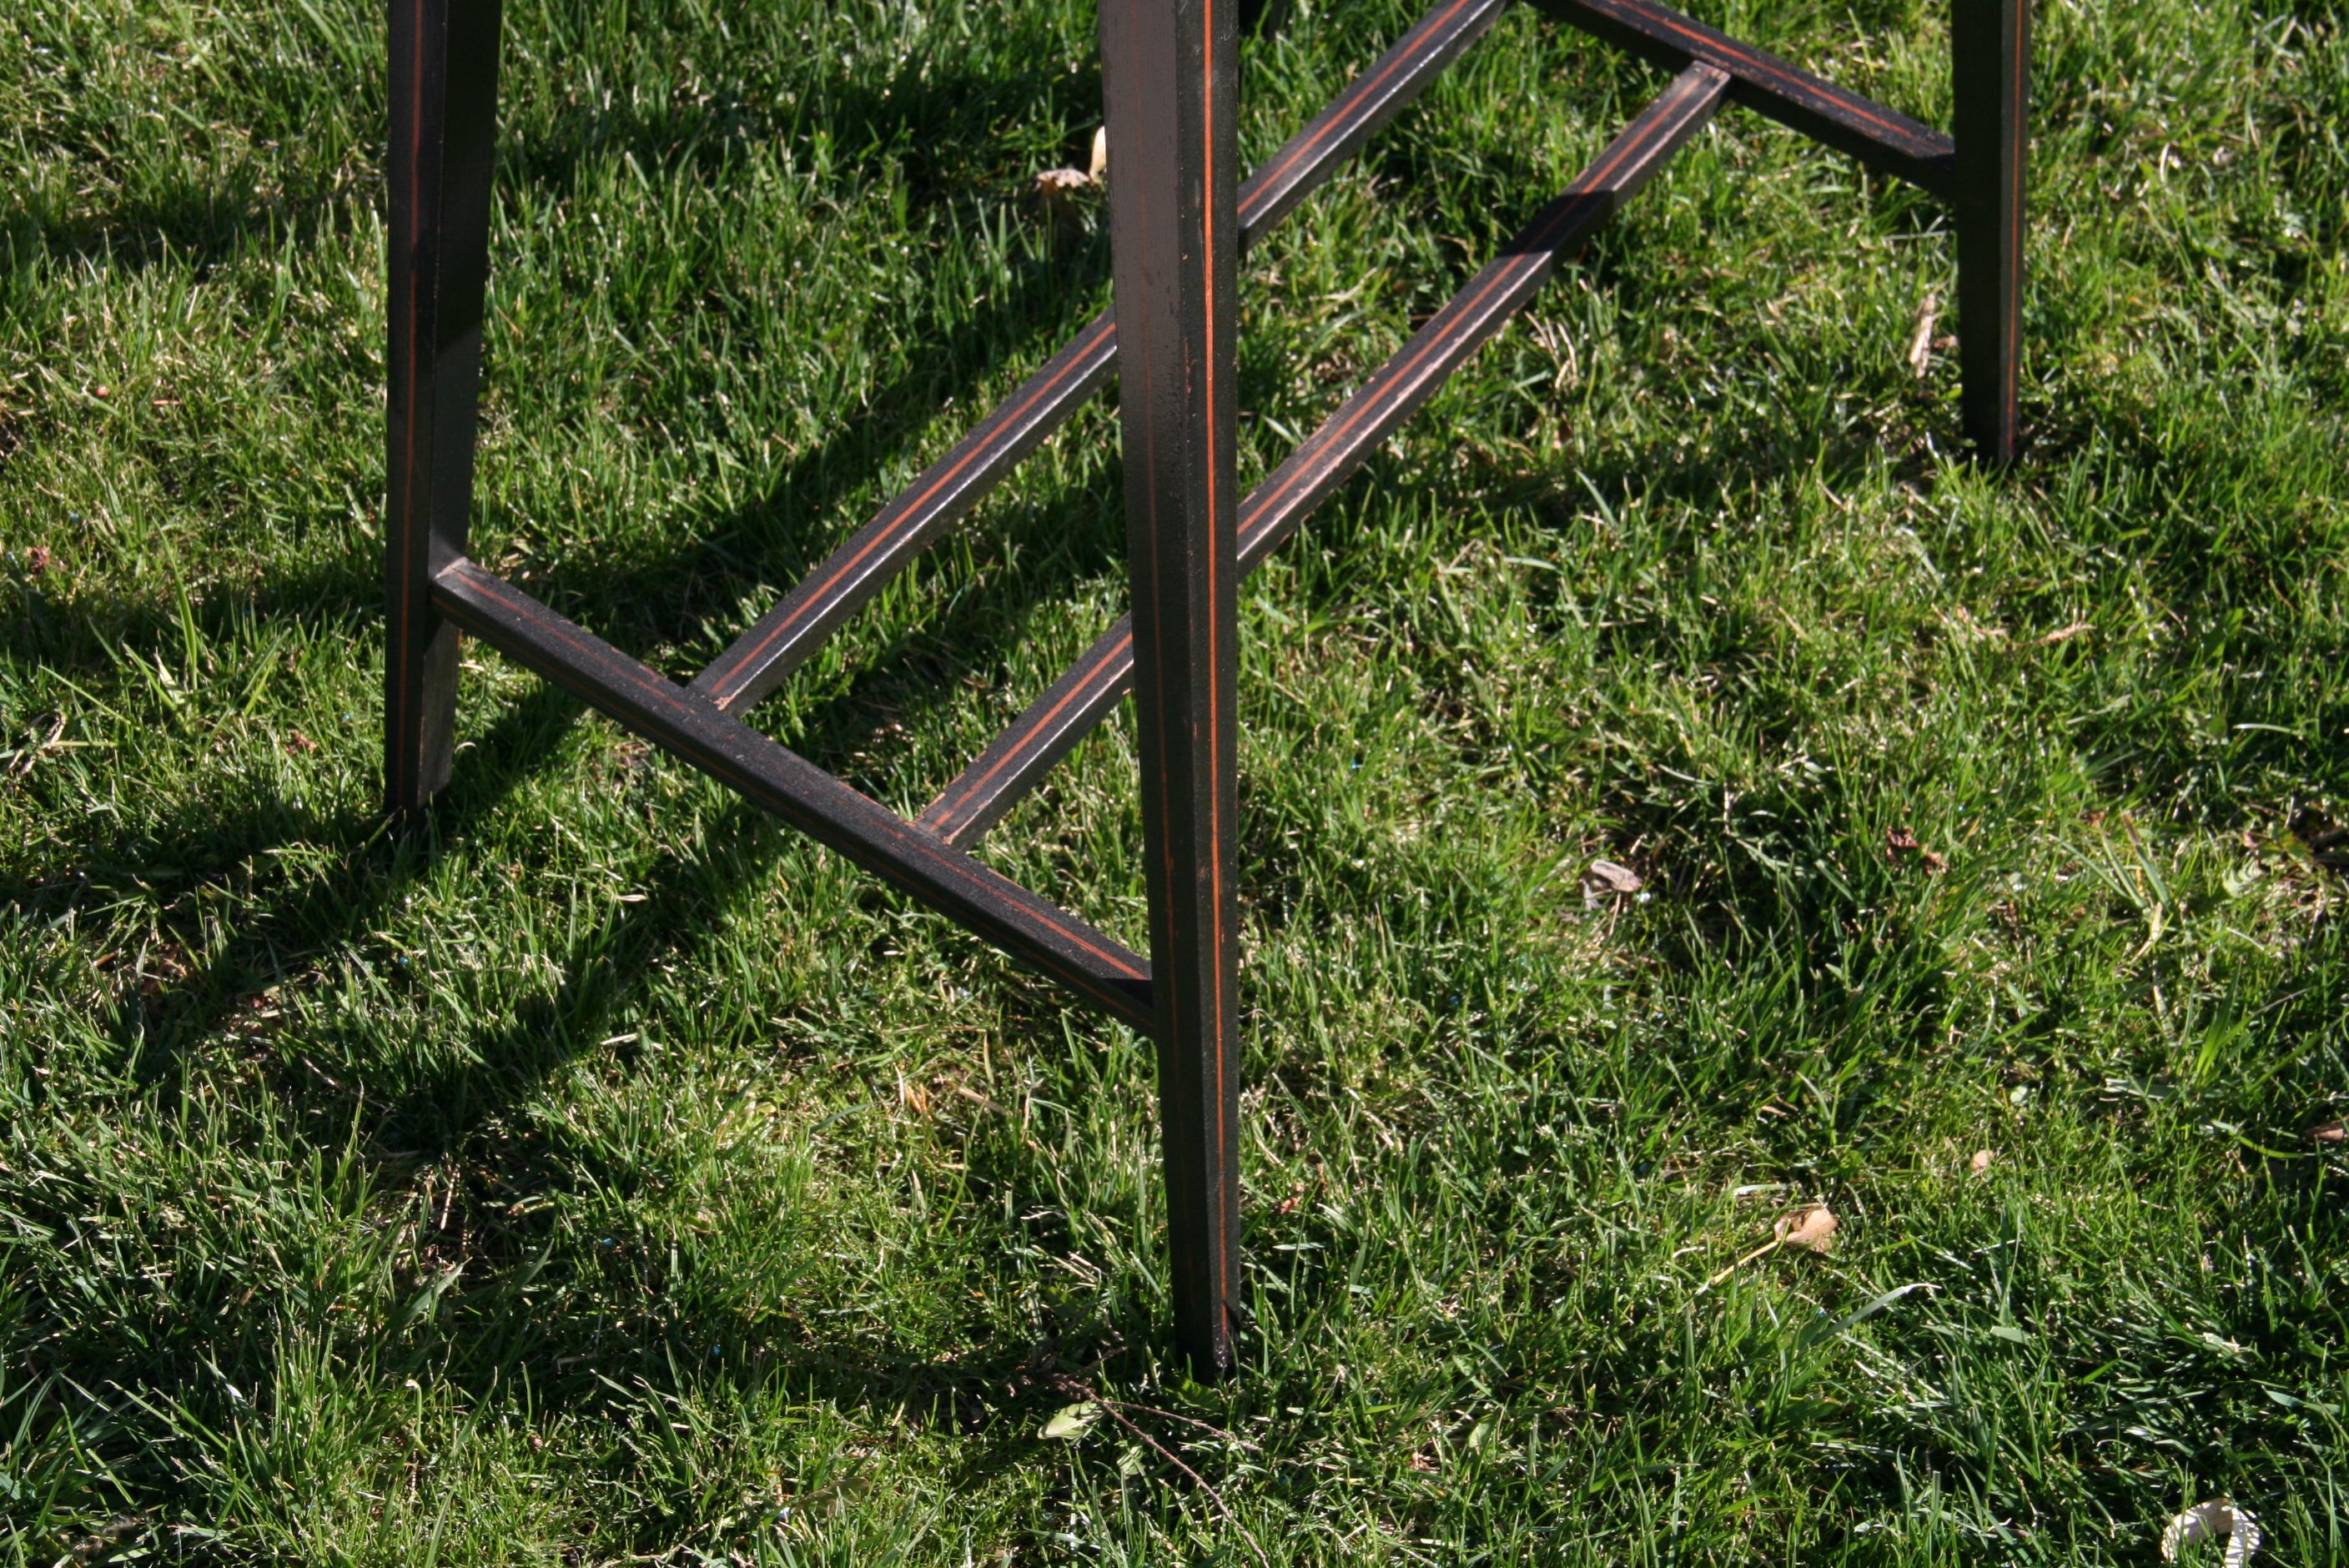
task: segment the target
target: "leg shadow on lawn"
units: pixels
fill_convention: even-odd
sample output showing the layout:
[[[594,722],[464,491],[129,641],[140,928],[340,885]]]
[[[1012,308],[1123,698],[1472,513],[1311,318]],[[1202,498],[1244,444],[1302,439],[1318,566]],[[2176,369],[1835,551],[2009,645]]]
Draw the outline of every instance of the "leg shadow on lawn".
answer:
[[[667,1400],[716,1385],[740,1391],[787,1388],[793,1398],[957,1432],[965,1468],[978,1475],[1029,1452],[1035,1410],[1069,1400],[1058,1376],[1088,1375],[1127,1348],[1174,1354],[1147,1304],[1120,1300],[1103,1316],[1048,1315],[1030,1331],[1004,1338],[974,1316],[958,1347],[940,1355],[935,1324],[926,1348],[885,1330],[843,1329],[832,1315],[715,1275],[687,1236],[617,1233],[597,1241],[578,1233],[580,1214],[664,1178],[636,1161],[529,1117],[524,1108],[570,1062],[603,1048],[624,1074],[640,1065],[607,1037],[646,974],[664,965],[690,968],[701,954],[713,905],[771,872],[788,832],[740,801],[719,812],[704,837],[723,852],[666,854],[636,883],[644,894],[576,934],[551,991],[467,1043],[464,1061],[433,1068],[404,1082],[347,1086],[288,1070],[281,1085],[322,1149],[364,1124],[375,1191],[416,1216],[418,1279],[460,1268],[463,1287],[381,1358],[388,1376],[414,1370],[491,1400],[525,1371],[536,1407],[552,1417],[614,1414],[634,1396]],[[973,1136],[959,1151],[972,1194],[1010,1192],[1017,1213],[1050,1201],[1053,1181],[1015,1139]],[[799,1276],[826,1222],[820,1212],[786,1209],[774,1216],[772,1284]],[[1058,997],[1009,976],[1011,1035],[1048,1040],[1063,1011]],[[1051,1251],[1068,1243],[1024,1222],[1021,1239]],[[537,1288],[562,1284],[565,1309],[549,1313]]]
[[[320,812],[272,793],[224,814],[202,814],[158,825],[124,824],[113,814],[93,820],[125,830],[82,844],[72,872],[0,882],[0,898],[32,916],[75,907],[88,895],[114,888],[222,882],[291,842],[326,849],[336,858],[332,868],[285,892],[286,872],[273,868],[260,885],[244,888],[242,900],[257,916],[235,925],[217,954],[140,996],[126,997],[115,1016],[114,1032],[140,1082],[157,1087],[179,1080],[186,1058],[291,970],[355,940],[370,929],[429,862],[430,845],[495,811],[579,714],[577,700],[551,686],[530,694],[470,748],[424,841],[401,841],[375,811]],[[181,954],[196,945],[193,931],[181,933]]]

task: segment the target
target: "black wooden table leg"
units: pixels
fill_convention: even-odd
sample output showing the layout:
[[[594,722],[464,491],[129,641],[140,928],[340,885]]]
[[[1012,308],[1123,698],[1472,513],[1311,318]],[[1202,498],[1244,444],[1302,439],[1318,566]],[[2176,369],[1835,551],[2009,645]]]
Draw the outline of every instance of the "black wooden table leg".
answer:
[[[1174,1324],[1195,1375],[1214,1378],[1232,1369],[1232,1311],[1238,1300],[1237,903],[1235,884],[1237,487],[1235,453],[1236,85],[1237,0],[1102,0],[1100,13],[1108,135],[1114,298],[1120,334],[1121,413],[1135,640],[1135,684]]]
[[[463,552],[471,502],[487,258],[500,0],[389,0],[388,596],[385,717],[388,806],[394,814],[417,812],[448,779],[452,751],[458,632],[432,605],[429,587],[435,566]]]
[[[1958,304],[1962,416],[1967,433],[1983,458],[1997,464],[2012,461],[2016,445],[2029,79],[2030,0],[1952,0],[1952,130],[1956,157],[1954,207],[1959,263]]]
[[[1538,0],[1553,15],[1678,72],[1671,87],[1271,475],[1250,501],[1243,541],[1236,459],[1237,97],[1239,29],[1277,26],[1282,0],[1100,0],[1116,308],[1105,315],[687,689],[465,557],[483,334],[501,0],[390,0],[387,790],[394,813],[419,812],[449,777],[460,626],[1156,1040],[1175,1336],[1195,1374],[1211,1379],[1233,1371],[1240,1285],[1237,842],[1237,585],[1242,565],[1272,548],[1725,101],[1742,103],[1954,203],[1965,425],[1986,459],[2005,462],[2015,450],[2030,0],[1953,0],[1954,138],[1938,132],[1650,0]],[[1133,614],[912,823],[735,718],[1068,414],[1110,371],[1119,373]],[[962,852],[1127,689],[1136,697],[1151,948],[1148,960]],[[1246,211],[1257,230],[1277,221],[1488,24],[1506,0],[1434,0],[1427,15],[1251,180]]]

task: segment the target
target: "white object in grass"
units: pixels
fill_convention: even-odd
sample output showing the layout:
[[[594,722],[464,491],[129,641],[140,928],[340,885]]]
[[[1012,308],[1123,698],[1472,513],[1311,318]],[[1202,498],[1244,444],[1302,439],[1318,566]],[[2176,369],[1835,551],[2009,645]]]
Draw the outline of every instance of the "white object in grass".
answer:
[[[2177,1562],[2185,1547],[2205,1540],[2223,1536],[2228,1540],[2223,1560],[2224,1568],[2244,1568],[2261,1543],[2261,1532],[2254,1516],[2224,1499],[2207,1501],[2175,1516],[2163,1533],[2160,1551],[2165,1561]]]

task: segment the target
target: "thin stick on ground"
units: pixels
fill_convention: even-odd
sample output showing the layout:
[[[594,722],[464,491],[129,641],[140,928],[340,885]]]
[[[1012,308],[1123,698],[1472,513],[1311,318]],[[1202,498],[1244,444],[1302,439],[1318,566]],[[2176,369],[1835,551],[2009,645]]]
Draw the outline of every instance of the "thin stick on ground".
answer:
[[[1226,1429],[1206,1421],[1173,1411],[1124,1399],[1110,1399],[1096,1395],[1092,1396],[1106,1407],[1113,1405],[1122,1410],[1138,1412],[1190,1426],[1208,1433],[1247,1451],[1262,1453],[1261,1446],[1238,1437]]]
[[[1782,1235],[1765,1243],[1721,1269],[1709,1279],[1699,1294],[1719,1286],[1740,1268],[1776,1250],[1785,1244],[1785,1239]]]
[[[1105,1398],[1089,1383],[1067,1374],[1056,1373],[1050,1377],[1054,1387],[1065,1396],[1088,1401],[1099,1407],[1123,1429],[1169,1462],[1195,1484],[1208,1497],[1226,1522],[1238,1532],[1264,1568],[1271,1568],[1268,1556],[1215,1487],[1174,1452],[1131,1419],[1123,1411],[1121,1402]],[[1203,1422],[1174,1417],[1229,1439],[1231,1435]],[[1156,1414],[1172,1415],[1163,1411],[1152,1411]]]

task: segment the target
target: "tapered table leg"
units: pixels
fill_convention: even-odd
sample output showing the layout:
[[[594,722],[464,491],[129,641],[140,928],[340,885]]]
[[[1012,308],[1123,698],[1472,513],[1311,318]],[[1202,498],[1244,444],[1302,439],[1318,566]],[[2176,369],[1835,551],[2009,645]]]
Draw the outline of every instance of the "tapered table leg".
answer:
[[[396,815],[419,811],[448,779],[452,752],[458,633],[431,605],[427,586],[435,563],[462,552],[471,502],[487,258],[500,0],[389,0],[388,273],[386,735],[388,808]]]
[[[1952,0],[1952,138],[1956,151],[1954,213],[1959,263],[1958,304],[1962,418],[1967,433],[1983,459],[1998,464],[2013,460],[2016,445],[2030,54],[2030,0]]]
[[[1237,908],[1235,874],[1237,488],[1235,452],[1235,110],[1237,0],[1102,0],[1100,13],[1108,135],[1114,298],[1120,331],[1121,414],[1135,641],[1135,686],[1175,1332],[1196,1376],[1218,1377],[1233,1367],[1232,1313],[1238,1301]]]

